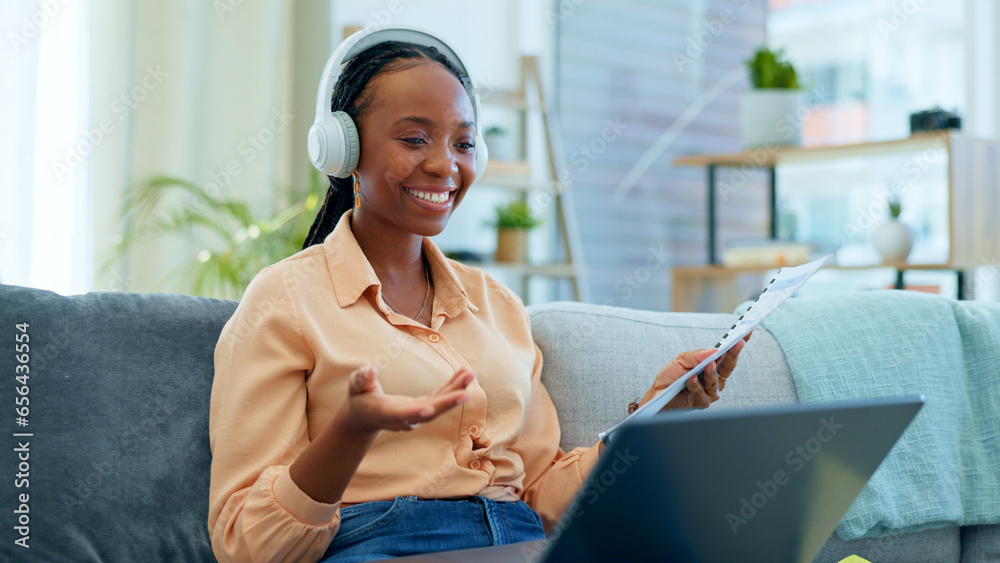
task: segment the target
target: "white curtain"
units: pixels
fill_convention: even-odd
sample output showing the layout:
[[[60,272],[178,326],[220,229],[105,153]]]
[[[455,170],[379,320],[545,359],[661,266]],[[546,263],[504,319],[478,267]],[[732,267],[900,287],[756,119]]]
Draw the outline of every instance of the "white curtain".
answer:
[[[155,175],[173,175],[204,185],[214,182],[219,197],[237,197],[256,205],[270,205],[275,186],[287,172],[287,163],[282,170],[281,157],[291,140],[289,128],[276,132],[272,142],[250,158],[240,152],[241,144],[268,126],[273,114],[289,112],[284,67],[288,63],[285,2],[274,0],[247,2],[188,0],[108,0],[96,2],[91,19],[94,81],[91,92],[91,123],[105,123],[113,130],[102,151],[93,155],[89,180],[93,190],[96,261],[101,262],[116,241],[120,205],[129,186]],[[187,242],[154,242],[131,255],[126,267],[96,281],[99,289],[142,291],[183,290],[171,279],[198,249]],[[235,165],[239,173],[224,172]]]
[[[108,257],[121,232],[120,211],[127,188],[154,175],[178,176],[205,186],[213,182],[220,197],[238,197],[253,206],[271,206],[276,187],[287,187],[308,174],[304,137],[312,118],[316,82],[330,48],[329,7],[323,2],[212,0],[6,0],[0,4],[0,21],[7,43],[0,53],[0,114],[13,131],[0,139],[0,282],[46,288],[65,293],[105,290],[156,291],[175,288],[167,282],[196,249],[190,242],[154,243],[132,254],[124,267],[103,276],[97,267]]]
[[[90,290],[93,277],[91,222],[87,178],[89,167],[88,155],[101,143],[87,127],[88,85],[89,80],[88,29],[89,2],[82,0],[70,2],[16,0],[0,3],[0,19],[6,44],[0,50],[0,113],[5,132],[0,138],[0,282],[44,288],[66,293]]]

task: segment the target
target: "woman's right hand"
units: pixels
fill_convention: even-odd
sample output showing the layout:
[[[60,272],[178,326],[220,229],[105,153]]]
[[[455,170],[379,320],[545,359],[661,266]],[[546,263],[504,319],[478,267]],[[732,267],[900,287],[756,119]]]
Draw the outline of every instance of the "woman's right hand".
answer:
[[[382,430],[404,431],[414,429],[422,423],[432,420],[448,410],[467,401],[471,395],[467,388],[476,377],[471,369],[465,367],[458,369],[447,383],[430,396],[412,397],[385,394],[381,385],[377,378],[377,369],[369,364],[353,372],[348,379],[347,423],[357,432],[372,433]]]

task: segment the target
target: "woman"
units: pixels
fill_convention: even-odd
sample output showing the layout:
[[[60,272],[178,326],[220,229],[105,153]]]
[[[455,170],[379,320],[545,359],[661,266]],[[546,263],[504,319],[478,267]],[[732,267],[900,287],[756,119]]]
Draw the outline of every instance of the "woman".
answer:
[[[321,559],[351,561],[537,539],[558,519],[597,460],[602,445],[562,452],[555,409],[539,379],[543,358],[531,338],[529,321],[517,296],[479,270],[446,259],[429,238],[440,233],[476,177],[477,107],[461,62],[446,58],[447,46],[434,37],[419,45],[389,41],[393,29],[366,34],[368,46],[346,63],[337,80],[331,107],[349,114],[360,139],[360,158],[350,179],[331,178],[331,189],[301,252],[262,271],[253,281],[217,344],[210,424],[213,457],[209,525],[218,560],[315,561]],[[736,362],[742,342],[717,363],[709,364],[702,378],[693,378],[667,408],[705,407],[716,400]],[[641,402],[649,400],[713,351],[704,350],[679,355],[658,373]]]

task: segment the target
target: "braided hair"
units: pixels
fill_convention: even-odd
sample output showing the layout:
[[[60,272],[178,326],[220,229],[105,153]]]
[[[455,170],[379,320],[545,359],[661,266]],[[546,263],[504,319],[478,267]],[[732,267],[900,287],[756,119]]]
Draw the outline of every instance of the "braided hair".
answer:
[[[332,111],[345,111],[356,124],[360,116],[372,105],[376,92],[366,88],[372,78],[381,74],[402,71],[429,61],[441,64],[461,81],[463,77],[458,68],[436,48],[395,41],[386,41],[369,48],[347,62],[334,89],[331,106]],[[340,178],[329,176],[330,185],[323,204],[303,244],[303,249],[323,241],[333,230],[338,220],[354,203],[352,178]]]

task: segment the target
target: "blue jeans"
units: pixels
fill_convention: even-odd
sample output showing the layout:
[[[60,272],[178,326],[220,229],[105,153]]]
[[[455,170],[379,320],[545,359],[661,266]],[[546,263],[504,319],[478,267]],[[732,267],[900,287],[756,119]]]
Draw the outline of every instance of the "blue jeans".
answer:
[[[391,501],[378,501],[362,503],[341,509],[341,526],[323,557],[322,562],[357,562],[433,552],[507,544],[545,538],[539,515],[522,501],[496,501],[478,496],[441,500],[423,500],[409,495]]]

